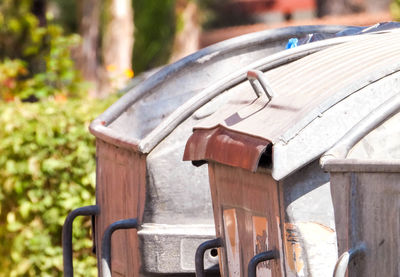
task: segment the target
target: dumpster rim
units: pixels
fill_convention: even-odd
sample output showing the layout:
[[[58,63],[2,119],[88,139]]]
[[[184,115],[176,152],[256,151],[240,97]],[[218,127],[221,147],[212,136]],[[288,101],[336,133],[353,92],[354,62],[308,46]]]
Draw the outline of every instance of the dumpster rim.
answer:
[[[328,172],[365,172],[370,173],[368,172],[375,173],[400,173],[400,160],[392,159],[373,159],[369,160],[361,159],[348,159],[332,158],[327,160],[323,166],[323,169]]]
[[[324,170],[333,171],[339,170],[341,168],[346,165],[349,166],[349,171],[353,168],[358,168],[356,164],[357,162],[365,166],[374,164],[381,170],[385,170],[384,161],[387,161],[388,170],[393,170],[393,166],[400,164],[400,160],[390,159],[386,160],[374,159],[345,159],[352,148],[367,135],[392,117],[400,112],[400,94],[396,94],[388,99],[362,119],[350,130],[333,146],[320,157],[320,165]]]

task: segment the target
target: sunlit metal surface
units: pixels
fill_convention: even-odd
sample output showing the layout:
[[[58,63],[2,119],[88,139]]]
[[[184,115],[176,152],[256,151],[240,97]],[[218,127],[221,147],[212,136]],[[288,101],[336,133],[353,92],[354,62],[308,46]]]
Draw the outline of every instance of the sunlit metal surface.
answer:
[[[210,94],[205,89],[211,85],[222,81],[229,76],[238,72],[244,67],[266,58],[270,55],[284,49],[288,39],[293,36],[301,37],[311,33],[336,33],[344,27],[320,26],[288,27],[287,28],[247,35],[206,48],[175,63],[163,68],[132,89],[91,124],[90,130],[97,138],[97,203],[101,208],[101,213],[96,218],[97,256],[101,257],[101,247],[99,239],[109,224],[119,219],[137,217],[140,224],[138,234],[134,231],[119,231],[113,237],[113,249],[112,270],[117,274],[137,275],[141,263],[140,274],[179,273],[194,273],[194,252],[198,245],[205,240],[215,237],[207,172],[205,167],[195,168],[181,161],[186,140],[193,126],[202,118],[225,101],[225,96],[217,97],[223,90]],[[293,51],[298,55],[286,55],[286,59],[276,58],[275,67],[330,46],[320,42],[316,47],[306,46],[304,51]],[[206,259],[206,267],[216,264],[218,259]],[[350,38],[334,40],[334,44],[342,43]],[[210,101],[207,110],[201,107]],[[141,257],[137,258],[140,248]],[[235,82],[230,84],[222,84],[233,86]]]

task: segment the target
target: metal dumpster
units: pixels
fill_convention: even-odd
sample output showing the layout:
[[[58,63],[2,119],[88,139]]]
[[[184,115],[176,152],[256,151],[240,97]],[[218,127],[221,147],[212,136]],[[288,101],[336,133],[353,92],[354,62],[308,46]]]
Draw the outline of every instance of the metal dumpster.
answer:
[[[396,46],[400,41],[399,29],[390,32],[354,37],[353,41],[331,47],[282,66],[264,72],[252,71],[248,72],[249,82],[243,82],[225,93],[230,95],[228,102],[195,127],[185,149],[184,160],[191,160],[196,166],[208,162],[210,184],[217,239],[201,245],[197,251],[196,264],[199,276],[204,276],[201,258],[205,249],[212,247],[220,247],[220,269],[223,276],[283,276],[332,276],[337,258],[337,251],[334,212],[331,198],[329,174],[325,173],[318,164],[319,157],[337,142],[363,118],[387,100],[400,93],[400,53]]]
[[[352,38],[338,38],[326,43],[320,43],[269,57],[273,53],[284,49],[288,39],[292,37],[307,37],[309,33],[333,34],[344,28],[335,26],[308,26],[304,27],[293,27],[262,32],[243,36],[208,47],[173,64],[165,67],[131,90],[92,123],[89,130],[97,137],[96,206],[78,209],[67,219],[65,227],[64,267],[68,277],[72,274],[72,253],[70,227],[75,217],[79,215],[93,215],[95,224],[95,246],[98,259],[100,276],[107,276],[113,273],[122,276],[132,276],[160,274],[194,273],[194,253],[197,246],[203,241],[215,236],[206,168],[194,168],[181,161],[185,142],[192,127],[199,119],[205,117],[223,102],[226,94],[217,98],[220,93],[241,81],[245,77],[246,68],[273,68],[336,44],[342,43]],[[208,268],[218,263],[218,259],[213,252],[208,254]],[[115,231],[134,227],[139,230]],[[212,99],[211,104],[201,107]]]
[[[344,277],[347,269],[349,276],[400,276],[400,94],[398,94],[379,107],[361,121],[321,158],[321,163],[324,169],[330,172],[332,198],[335,215],[339,259],[335,267],[335,277]],[[394,89],[389,86],[381,89]]]

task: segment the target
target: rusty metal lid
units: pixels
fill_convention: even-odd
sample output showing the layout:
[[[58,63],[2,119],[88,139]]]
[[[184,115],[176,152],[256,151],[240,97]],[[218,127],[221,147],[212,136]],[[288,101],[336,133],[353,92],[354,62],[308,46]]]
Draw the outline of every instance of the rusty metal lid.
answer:
[[[400,42],[400,33],[397,29],[389,32],[360,36],[355,40],[328,48],[291,63],[269,71],[263,74],[275,96],[270,100],[266,97],[257,97],[248,83],[243,83],[236,88],[235,96],[226,104],[194,128],[194,132],[187,143],[183,160],[210,160],[255,171],[258,167],[261,155],[269,144],[273,145],[272,152],[272,173],[275,179],[280,180],[298,168],[316,158],[328,149],[363,117],[394,94],[394,90],[386,89],[378,93],[372,84],[379,83],[382,78],[392,75],[400,70],[400,52],[397,47]]]

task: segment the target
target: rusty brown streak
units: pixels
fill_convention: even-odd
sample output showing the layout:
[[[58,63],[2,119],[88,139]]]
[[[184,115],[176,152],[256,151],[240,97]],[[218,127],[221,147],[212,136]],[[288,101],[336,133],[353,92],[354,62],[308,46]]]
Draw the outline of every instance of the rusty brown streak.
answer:
[[[257,168],[260,157],[266,148],[271,142],[267,140],[231,131],[220,125],[210,130],[196,130],[189,139],[186,146],[183,160],[188,161],[211,160],[228,165],[245,169],[255,172]]]

